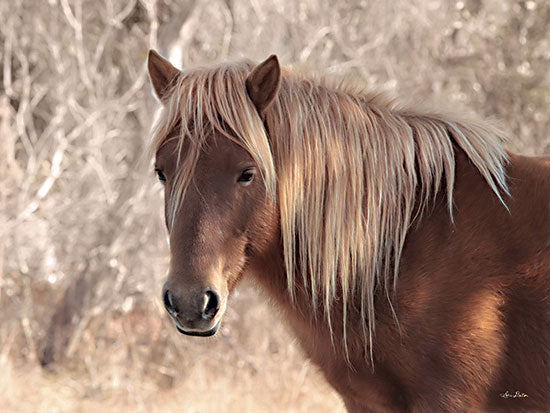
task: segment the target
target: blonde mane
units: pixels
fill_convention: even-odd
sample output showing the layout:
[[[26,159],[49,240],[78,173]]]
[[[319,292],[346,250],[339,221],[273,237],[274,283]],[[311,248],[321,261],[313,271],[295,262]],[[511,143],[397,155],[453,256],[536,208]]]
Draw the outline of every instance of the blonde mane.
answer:
[[[294,297],[296,275],[300,274],[309,292],[314,310],[321,304],[330,326],[330,313],[337,294],[341,297],[344,314],[344,343],[347,350],[347,311],[351,300],[360,299],[364,341],[371,351],[374,331],[374,299],[376,287],[382,286],[387,294],[396,284],[401,253],[409,227],[417,215],[421,214],[440,190],[445,190],[451,220],[455,171],[455,144],[461,148],[498,197],[507,193],[504,168],[507,158],[500,142],[502,134],[488,125],[451,116],[416,112],[382,95],[331,85],[326,81],[309,79],[284,70],[279,93],[267,111],[265,120],[270,137],[246,91],[245,81],[253,66],[249,61],[187,71],[179,75],[168,95],[166,106],[155,127],[153,149],[157,150],[167,139],[177,139],[181,148],[186,139],[191,143],[185,159],[179,159],[180,166],[168,216],[173,222],[198,157],[208,135],[216,129],[248,150],[261,171],[268,195],[278,202],[289,296]],[[179,121],[178,136],[169,135]]]

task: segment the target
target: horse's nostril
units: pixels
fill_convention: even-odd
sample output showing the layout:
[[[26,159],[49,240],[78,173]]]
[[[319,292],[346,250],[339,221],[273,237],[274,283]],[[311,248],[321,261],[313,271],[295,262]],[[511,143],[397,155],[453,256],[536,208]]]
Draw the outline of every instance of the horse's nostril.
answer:
[[[210,319],[214,318],[217,313],[219,309],[219,299],[218,295],[215,291],[209,290],[205,293],[205,302],[203,311],[202,316],[205,319]]]
[[[176,318],[178,314],[176,309],[174,306],[171,293],[167,288],[163,296],[163,302],[166,309],[169,313],[171,315]]]

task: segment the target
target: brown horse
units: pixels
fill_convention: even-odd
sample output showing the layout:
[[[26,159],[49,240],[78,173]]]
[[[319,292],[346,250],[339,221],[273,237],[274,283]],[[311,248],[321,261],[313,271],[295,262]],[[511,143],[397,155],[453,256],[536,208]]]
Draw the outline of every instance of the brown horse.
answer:
[[[349,411],[505,411],[550,410],[550,159],[525,157],[506,153],[501,146],[501,134],[487,124],[431,112],[413,110],[383,95],[300,76],[280,67],[275,55],[255,67],[249,61],[181,71],[151,50],[147,64],[153,87],[164,107],[154,130],[155,169],[165,188],[165,216],[170,239],[171,259],[168,279],[163,289],[163,302],[182,334],[206,336],[216,333],[227,306],[228,296],[243,276],[255,277],[282,309],[304,349],[342,397]]]

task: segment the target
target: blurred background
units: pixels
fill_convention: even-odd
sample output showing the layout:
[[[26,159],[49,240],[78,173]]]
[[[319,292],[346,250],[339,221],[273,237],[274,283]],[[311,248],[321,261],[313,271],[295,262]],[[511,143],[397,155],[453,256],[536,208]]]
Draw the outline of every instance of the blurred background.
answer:
[[[179,335],[164,313],[159,297],[168,261],[161,186],[154,179],[150,160],[145,158],[152,119],[157,108],[144,70],[148,48],[153,47],[181,67],[246,57],[258,61],[276,52],[282,63],[303,69],[350,77],[414,101],[442,102],[445,106],[498,120],[511,137],[508,149],[526,154],[550,154],[550,0],[396,0],[392,1],[336,0],[0,0],[0,404],[2,411],[145,411],[160,410],[192,412],[343,411],[342,403],[302,353],[271,303],[246,281],[233,296],[222,330],[212,339],[192,338]]]

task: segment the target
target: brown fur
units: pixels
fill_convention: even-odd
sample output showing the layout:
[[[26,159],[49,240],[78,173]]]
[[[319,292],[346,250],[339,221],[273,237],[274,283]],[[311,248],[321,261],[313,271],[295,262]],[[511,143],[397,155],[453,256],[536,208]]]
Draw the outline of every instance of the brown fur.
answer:
[[[455,202],[457,206],[454,226],[449,220],[443,199],[415,225],[408,236],[403,254],[398,286],[393,300],[399,324],[398,329],[386,300],[382,299],[376,304],[377,330],[374,342],[374,369],[365,360],[360,334],[355,333],[356,346],[350,350],[350,364],[346,363],[343,348],[334,350],[326,323],[313,319],[305,296],[298,309],[292,307],[283,281],[284,267],[280,254],[280,245],[275,241],[253,273],[281,305],[308,355],[318,364],[330,383],[340,392],[350,411],[523,411],[546,411],[550,409],[550,252],[549,244],[550,194],[550,161],[512,155],[508,175],[511,185],[510,214],[504,210],[465,156],[458,157]],[[525,394],[529,397],[506,397],[506,392],[512,395]],[[352,318],[349,325],[357,325],[360,321]]]
[[[314,85],[310,92],[311,99],[322,94],[341,103],[339,111],[372,110],[387,129],[377,139],[388,139],[410,127],[415,131],[411,137],[416,149],[412,172],[419,178],[405,216],[393,232],[384,233],[390,239],[381,265],[366,282],[362,273],[343,274],[337,264],[336,276],[308,277],[304,270],[312,267],[299,244],[307,240],[297,235],[290,277],[280,202],[283,192],[272,193],[273,179],[280,185],[285,180],[280,145],[284,103],[275,93],[290,95],[288,72],[279,84],[263,63],[257,70],[245,65],[253,75],[242,78],[242,90],[254,91],[250,99],[258,111],[248,125],[231,125],[231,109],[223,100],[215,114],[211,108],[194,109],[192,105],[203,106],[198,90],[185,96],[186,75],[176,74],[170,79],[151,76],[156,91],[165,91],[168,83],[176,86],[163,98],[167,113],[157,126],[156,165],[166,176],[166,212],[172,258],[168,282],[183,310],[207,284],[220,292],[224,310],[228,295],[244,274],[254,277],[279,304],[309,357],[314,361],[343,398],[349,411],[507,411],[550,410],[550,160],[510,155],[506,169],[509,197],[500,198],[499,168],[505,165],[489,128],[411,112],[379,99]],[[274,170],[270,168],[264,151],[236,132],[261,134],[265,123],[270,147],[274,147]],[[251,166],[257,168],[257,176],[247,187],[235,184],[240,171]],[[423,156],[442,143],[442,161],[430,164]],[[242,67],[229,66],[225,74],[240,79]],[[326,287],[322,301],[316,301],[315,281]],[[222,310],[210,325],[190,327],[197,331],[210,329],[224,315]],[[254,81],[254,73],[261,73],[260,79],[271,79],[266,89]],[[180,121],[191,107],[195,124]],[[361,199],[367,215],[370,205],[367,192]],[[232,100],[236,106],[248,112],[247,102]],[[224,93],[243,93],[230,83]],[[221,118],[225,123],[209,129],[208,124]],[[384,266],[399,262],[394,271],[385,272]],[[369,235],[358,240],[387,242]],[[304,233],[320,230],[308,222]],[[388,287],[389,274],[395,272],[392,289]],[[215,83],[215,71],[211,72],[205,79]],[[398,236],[404,230],[404,243],[390,237]],[[324,259],[338,260],[338,250]],[[348,243],[349,228],[339,241]],[[382,206],[382,214],[393,207],[388,203]],[[161,67],[154,73],[170,73]],[[340,213],[355,216],[350,209]],[[373,140],[373,135],[357,139]],[[431,168],[440,168],[439,176]],[[380,133],[377,128],[366,132]]]

